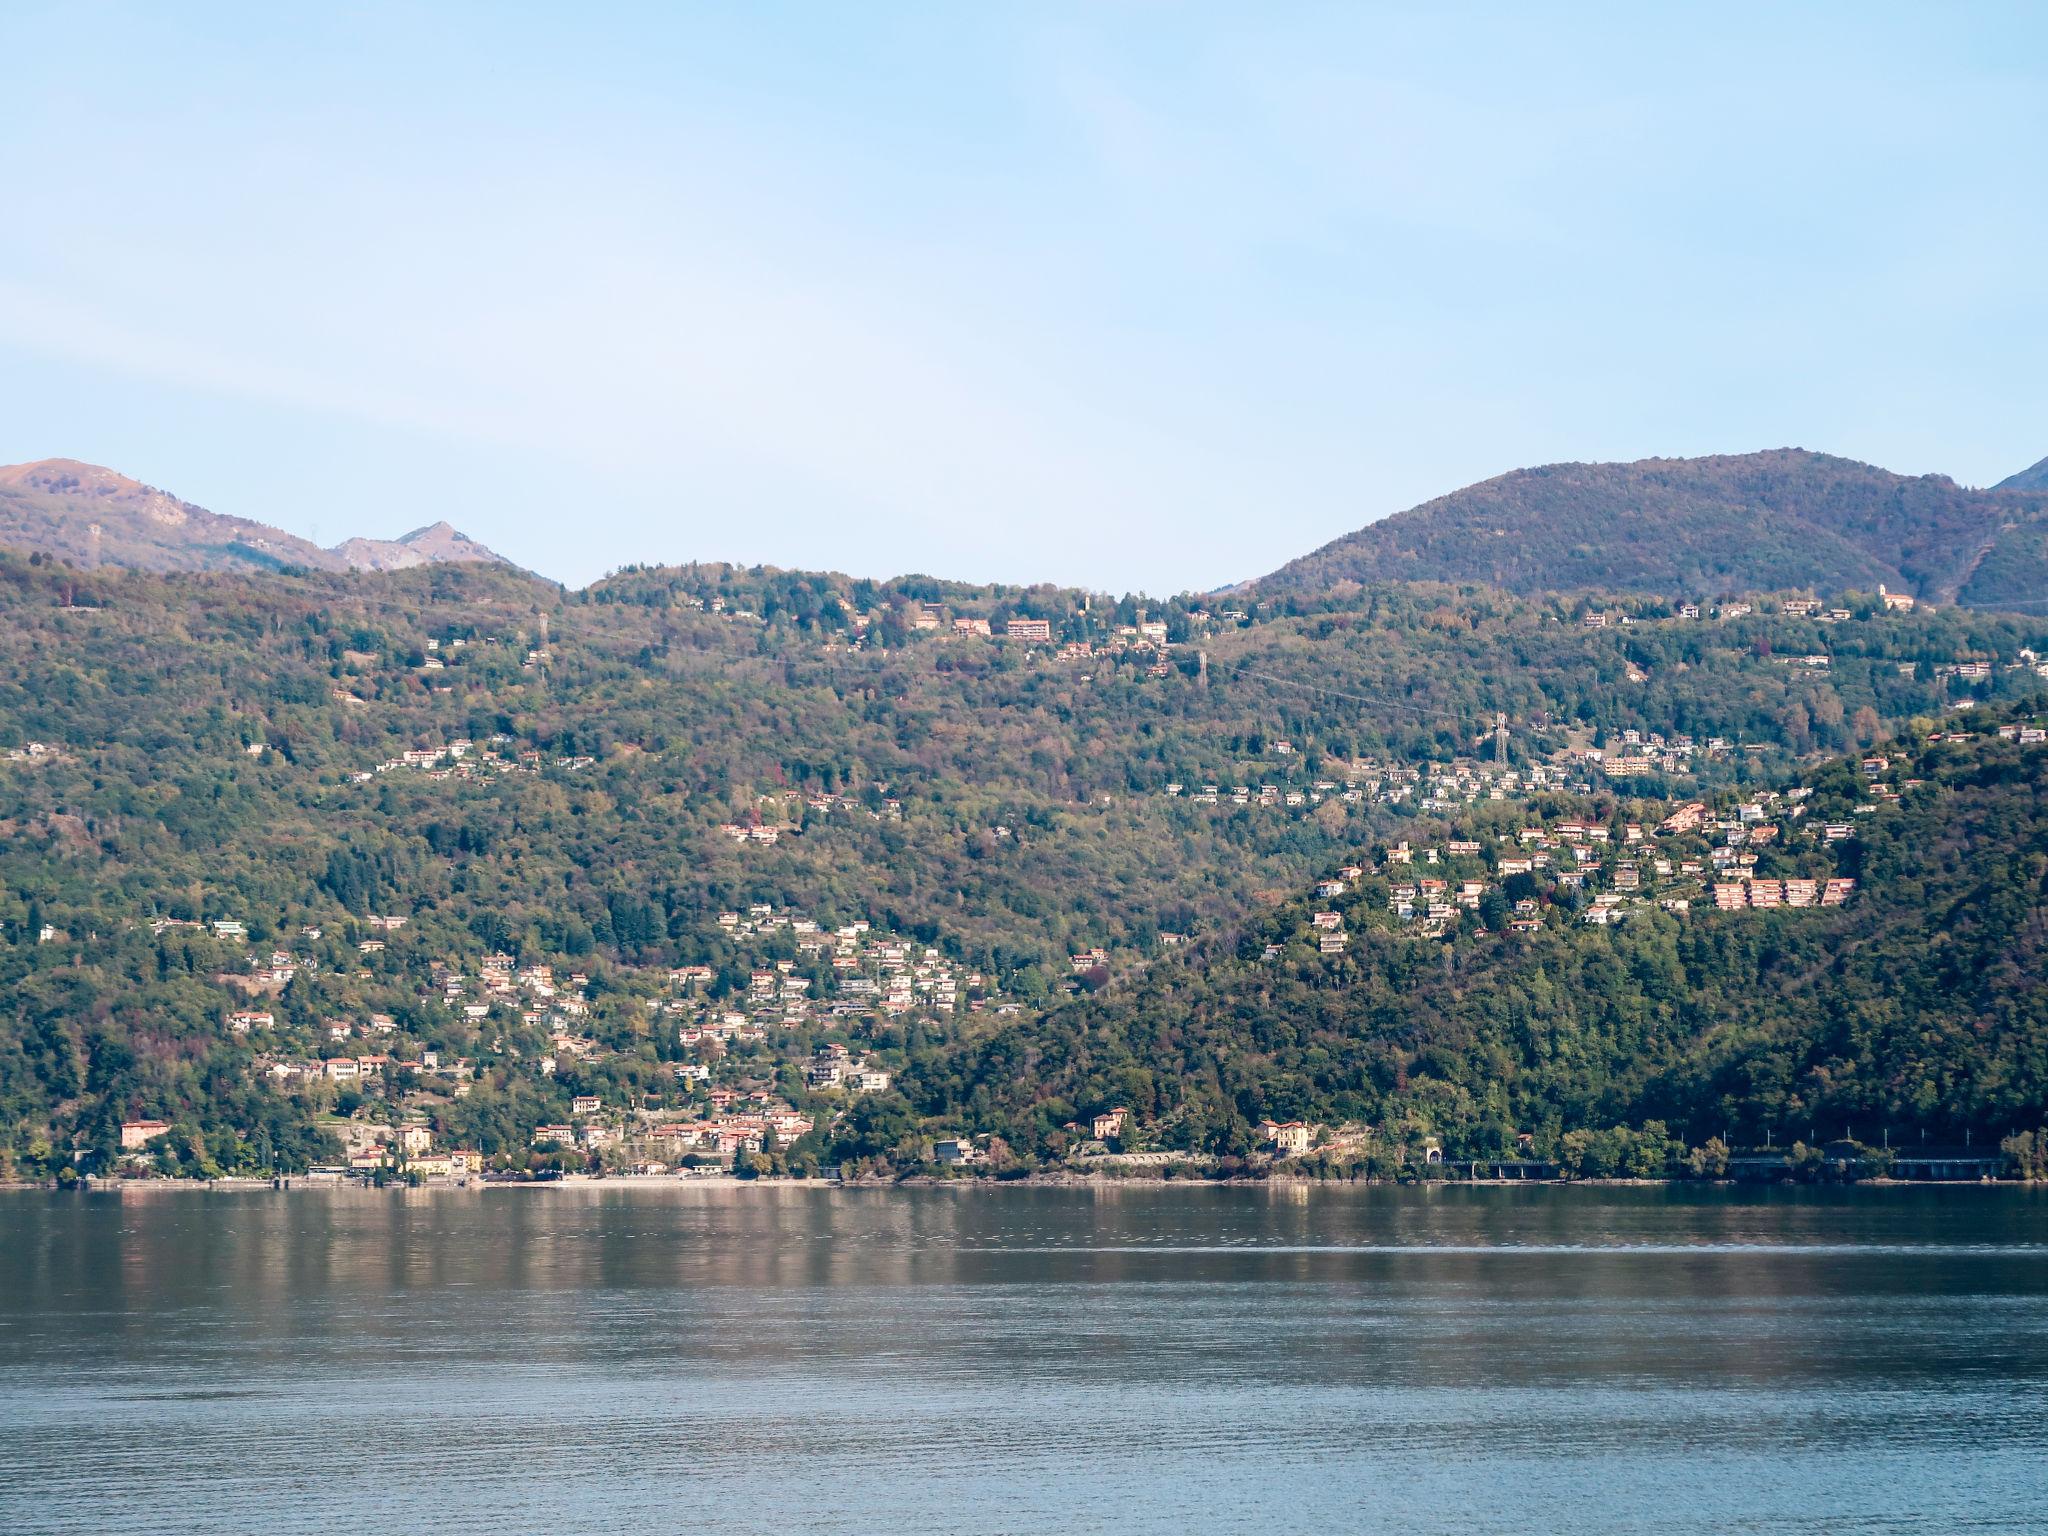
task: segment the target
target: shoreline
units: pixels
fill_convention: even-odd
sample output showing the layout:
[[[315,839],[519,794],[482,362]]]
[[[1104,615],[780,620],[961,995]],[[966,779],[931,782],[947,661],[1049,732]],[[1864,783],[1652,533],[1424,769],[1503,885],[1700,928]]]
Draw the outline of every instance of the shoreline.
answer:
[[[369,1181],[288,1175],[215,1179],[81,1179],[68,1190],[56,1180],[0,1180],[0,1192],[197,1194],[230,1193],[480,1193],[498,1190],[616,1189],[671,1191],[695,1188],[776,1190],[791,1189],[869,1191],[903,1188],[955,1188],[964,1190],[1082,1188],[1317,1189],[1703,1188],[2029,1189],[2044,1181],[2011,1178],[1942,1180],[1868,1179],[1803,1183],[1797,1180],[1592,1178],[1584,1179],[1324,1179],[1295,1175],[1229,1179],[1167,1178],[1073,1172],[1032,1174],[1016,1178],[910,1176],[898,1179],[845,1180],[825,1177],[739,1177],[730,1174],[571,1176],[548,1180],[467,1178],[430,1180],[415,1184],[396,1179],[379,1186]]]

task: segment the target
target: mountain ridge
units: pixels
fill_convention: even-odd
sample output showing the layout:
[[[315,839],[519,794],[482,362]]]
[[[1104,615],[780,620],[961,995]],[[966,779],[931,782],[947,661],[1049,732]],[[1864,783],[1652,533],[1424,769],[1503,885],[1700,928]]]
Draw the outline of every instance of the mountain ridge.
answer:
[[[1226,592],[1296,596],[1393,581],[1489,584],[1513,592],[1650,592],[1693,597],[1790,590],[1838,593],[1886,588],[1925,602],[2030,607],[2048,594],[2048,460],[1987,489],[1965,488],[1946,475],[1906,476],[1842,457],[1785,447],[1748,454],[1538,465],[1497,475],[1371,523]],[[255,520],[222,515],[105,467],[59,458],[0,467],[0,541],[90,568],[101,563],[157,571],[236,570],[398,571],[432,563],[512,563],[442,519],[392,539],[355,535],[329,548]]]
[[[53,458],[0,467],[0,542],[52,555],[82,566],[105,564],[155,571],[264,570],[298,567],[328,572],[395,570],[424,564],[465,561],[511,565],[510,561],[441,520],[393,540],[354,536],[329,549],[265,523],[217,513],[111,469],[73,459]]]
[[[335,546],[330,552],[344,559],[353,570],[385,570],[404,569],[423,564],[468,561],[488,563],[509,563],[486,546],[462,533],[445,520],[439,520],[391,540],[355,536]]]
[[[1594,464],[1564,463],[1513,470],[1367,525],[1244,585],[1249,590],[1298,591],[1391,580],[1481,582],[1514,591],[1633,590],[1704,596],[1727,592],[1799,589],[1868,591],[1880,583],[1926,601],[1995,606],[1999,601],[2035,600],[2048,585],[2048,489],[1969,490],[1943,475],[1903,476],[1861,462],[1797,448],[1754,453]]]
[[[1990,489],[1996,490],[2028,490],[2033,491],[2048,490],[2048,458],[2044,458],[2027,468],[2005,478]]]

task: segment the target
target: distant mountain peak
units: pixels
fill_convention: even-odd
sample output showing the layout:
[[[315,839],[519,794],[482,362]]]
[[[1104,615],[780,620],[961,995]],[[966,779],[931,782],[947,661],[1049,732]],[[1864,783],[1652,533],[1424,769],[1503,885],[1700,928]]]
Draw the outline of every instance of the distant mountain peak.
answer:
[[[407,568],[430,563],[471,562],[510,564],[505,558],[461,532],[444,519],[411,531],[396,539],[353,538],[335,547],[333,553],[353,569],[386,570]]]
[[[0,467],[0,544],[42,551],[80,565],[107,564],[163,571],[273,569],[290,566],[327,571],[400,569],[424,564],[463,561],[511,563],[442,520],[393,540],[352,538],[329,550],[268,524],[217,514],[113,470],[72,459],[54,458]]]
[[[10,489],[78,501],[89,505],[108,505],[133,510],[163,525],[174,527],[190,522],[192,514],[205,511],[113,470],[72,459],[58,458],[0,467],[0,490]]]

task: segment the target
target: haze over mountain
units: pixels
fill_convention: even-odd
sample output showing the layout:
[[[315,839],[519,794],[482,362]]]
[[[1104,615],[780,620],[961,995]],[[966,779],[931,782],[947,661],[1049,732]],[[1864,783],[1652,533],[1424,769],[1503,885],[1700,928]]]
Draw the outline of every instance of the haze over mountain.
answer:
[[[2033,489],[2027,473],[1994,490],[1968,489],[1941,475],[1907,477],[1854,461],[1796,448],[1755,453],[1603,464],[1557,464],[1513,471],[1373,523],[1279,569],[1253,586],[1294,591],[1393,580],[1484,582],[1522,593],[1544,590],[1654,591],[1680,595],[1809,588],[1825,592],[1886,586],[1931,601],[1985,604],[2038,599],[2048,588],[2048,487]]]
[[[67,458],[0,467],[0,544],[53,554],[80,566],[107,564],[157,571],[276,569],[295,566],[319,571],[390,570],[450,561],[510,562],[442,521],[392,540],[352,537],[330,550],[267,524],[212,512],[114,471]]]

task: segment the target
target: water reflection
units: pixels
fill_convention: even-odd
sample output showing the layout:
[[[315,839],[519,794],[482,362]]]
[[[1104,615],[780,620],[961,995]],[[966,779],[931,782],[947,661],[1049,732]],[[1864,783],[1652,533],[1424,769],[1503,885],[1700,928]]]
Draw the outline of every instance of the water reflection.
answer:
[[[523,1190],[0,1197],[0,1528],[54,1530],[186,1528],[200,1510],[222,1527],[641,1528],[764,1529],[1233,1529],[1254,1517],[1344,1529],[1854,1527],[1953,1529],[1962,1510],[1998,1529],[2048,1522],[2038,1468],[2048,1396],[2048,1200],[2027,1190],[1722,1192],[1691,1190],[1160,1188],[837,1190],[616,1186]]]

